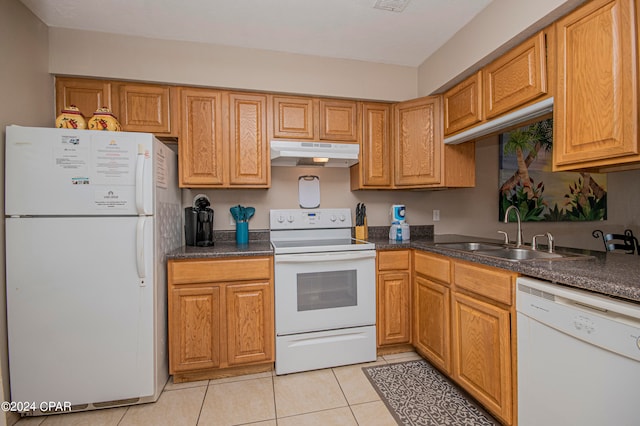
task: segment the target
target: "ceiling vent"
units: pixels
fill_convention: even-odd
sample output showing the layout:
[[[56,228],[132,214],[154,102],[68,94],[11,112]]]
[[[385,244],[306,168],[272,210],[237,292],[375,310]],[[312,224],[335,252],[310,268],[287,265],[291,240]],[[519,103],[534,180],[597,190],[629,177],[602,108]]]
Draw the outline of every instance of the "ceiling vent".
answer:
[[[384,10],[396,12],[401,12],[405,9],[408,4],[410,0],[377,0],[373,8]]]

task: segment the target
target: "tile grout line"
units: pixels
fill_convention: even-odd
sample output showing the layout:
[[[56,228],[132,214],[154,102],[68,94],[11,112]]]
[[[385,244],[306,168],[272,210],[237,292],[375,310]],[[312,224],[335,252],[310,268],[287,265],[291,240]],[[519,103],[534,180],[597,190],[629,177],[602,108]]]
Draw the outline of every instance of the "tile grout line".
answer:
[[[197,426],[199,422],[200,417],[201,417],[204,406],[208,392],[210,384],[211,384],[211,380],[208,380],[206,386],[205,392],[203,397],[200,409],[194,426]]]
[[[331,368],[332,373],[337,382],[339,387],[350,411],[354,420],[356,425],[360,425],[351,406],[351,404],[348,399],[340,381],[336,374],[335,369],[336,368]]]

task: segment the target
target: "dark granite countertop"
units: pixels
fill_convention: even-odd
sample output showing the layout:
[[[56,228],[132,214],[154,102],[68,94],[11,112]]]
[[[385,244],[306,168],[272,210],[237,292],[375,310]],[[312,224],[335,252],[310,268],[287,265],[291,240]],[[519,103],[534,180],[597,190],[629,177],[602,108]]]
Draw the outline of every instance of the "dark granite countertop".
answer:
[[[273,249],[269,240],[269,232],[264,230],[250,230],[249,235],[249,243],[241,245],[236,244],[235,239],[235,231],[214,231],[214,246],[210,247],[183,246],[167,254],[167,259],[194,259],[245,256],[258,256],[273,255]]]
[[[497,242],[495,240],[457,235],[437,235],[433,237],[411,240],[409,247],[445,255],[451,257],[496,267],[516,272],[527,276],[591,291],[640,303],[640,256],[621,253],[608,253],[595,251],[558,248],[559,251],[570,251],[591,256],[583,259],[559,260],[543,260],[516,262],[473,254],[472,252],[464,252],[435,246],[436,243],[473,241]],[[389,240],[380,242],[379,248],[390,248]]]
[[[436,243],[475,241],[498,242],[498,240],[460,235],[433,235],[433,226],[411,226],[411,240],[402,242],[390,241],[388,237],[388,227],[370,227],[368,240],[374,243],[377,250],[402,249],[418,249],[516,272],[527,276],[591,291],[640,303],[640,256],[628,254],[557,248],[560,251],[571,251],[592,256],[584,259],[558,260],[542,260],[518,262],[478,255],[468,252],[459,251],[435,246]],[[268,230],[250,231],[249,244],[240,246],[235,243],[235,235],[233,231],[219,231],[214,234],[215,245],[211,247],[180,247],[167,255],[167,259],[213,258],[220,257],[273,255],[273,249],[269,241]]]

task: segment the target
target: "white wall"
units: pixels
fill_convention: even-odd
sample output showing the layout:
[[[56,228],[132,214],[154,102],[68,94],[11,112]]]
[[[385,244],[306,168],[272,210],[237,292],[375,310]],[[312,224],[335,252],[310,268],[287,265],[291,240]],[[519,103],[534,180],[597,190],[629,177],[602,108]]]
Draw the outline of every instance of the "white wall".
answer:
[[[303,55],[191,42],[171,41],[58,28],[50,28],[50,71],[54,74],[60,74],[149,81],[213,87],[243,89],[380,100],[403,100],[417,97],[417,68],[411,67]]]
[[[450,86],[461,80],[463,76],[470,74],[469,69],[476,70],[507,51],[586,0],[494,0],[463,28],[459,31],[444,45],[421,64],[418,73],[418,95],[422,96],[441,92],[442,87]]]
[[[53,126],[53,79],[48,73],[48,44],[47,27],[17,0],[0,0],[0,57],[2,61],[0,68],[0,91],[2,98],[0,105],[0,126],[2,134],[0,141],[0,201],[4,212],[4,135],[6,125],[13,124],[32,126]],[[1,243],[0,248],[0,335],[0,382],[3,386],[0,390],[0,401],[9,400],[9,385],[6,320],[5,250],[5,246]],[[6,417],[10,425],[17,420],[17,416],[13,414]],[[4,241],[4,224],[0,228],[0,241]],[[5,421],[4,412],[0,416],[0,426]]]

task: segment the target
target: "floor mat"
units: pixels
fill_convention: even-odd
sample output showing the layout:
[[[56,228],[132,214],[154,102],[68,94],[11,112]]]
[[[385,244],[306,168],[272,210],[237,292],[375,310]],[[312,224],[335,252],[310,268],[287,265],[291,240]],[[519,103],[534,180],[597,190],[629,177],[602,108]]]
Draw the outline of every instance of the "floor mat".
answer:
[[[368,367],[363,367],[364,372],[400,425],[439,426],[448,425],[455,426],[498,425],[500,424],[481,408],[453,383],[424,359],[405,362]]]

